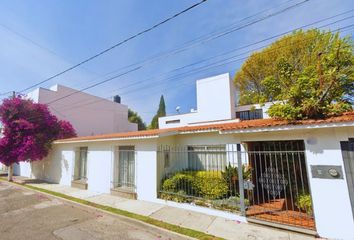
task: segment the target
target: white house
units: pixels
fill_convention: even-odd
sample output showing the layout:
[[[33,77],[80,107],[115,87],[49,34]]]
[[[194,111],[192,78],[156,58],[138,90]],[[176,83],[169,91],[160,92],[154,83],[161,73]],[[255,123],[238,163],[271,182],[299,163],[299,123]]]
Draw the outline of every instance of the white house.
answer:
[[[135,132],[113,133],[59,140],[54,143],[52,151],[46,159],[31,164],[30,172],[26,173],[32,177],[79,188],[176,206],[245,222],[264,224],[336,239],[354,239],[354,231],[354,112],[322,120],[307,120],[292,122],[269,119],[265,113],[270,104],[263,105],[235,106],[232,84],[228,74],[197,81],[197,110],[191,113],[159,118],[160,129]]]

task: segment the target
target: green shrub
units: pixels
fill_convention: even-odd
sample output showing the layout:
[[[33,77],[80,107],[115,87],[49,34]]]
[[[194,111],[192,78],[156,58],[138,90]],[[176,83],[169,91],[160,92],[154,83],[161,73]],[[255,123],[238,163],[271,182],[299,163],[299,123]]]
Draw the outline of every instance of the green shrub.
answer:
[[[228,190],[228,186],[222,175],[221,171],[192,171],[190,172],[184,171],[177,173],[171,177],[164,180],[162,185],[162,189],[165,193],[176,193],[182,191],[187,195],[192,196],[198,197],[202,197],[208,199],[218,199],[223,197],[227,195]]]
[[[228,192],[228,187],[227,183],[223,177],[221,172],[203,171],[199,171],[195,173],[194,183],[194,187],[197,191],[203,198],[210,199],[218,199],[224,197]]]
[[[194,193],[195,193],[194,185],[193,181],[194,181],[193,175],[182,172],[179,172],[172,176],[172,177],[165,180],[164,181],[162,186],[162,190],[165,192],[171,192],[176,193],[180,191],[182,191],[186,194],[183,195],[190,195]]]
[[[312,200],[310,194],[300,194],[296,200],[296,203],[295,203],[298,208],[305,211],[308,215],[312,215]]]

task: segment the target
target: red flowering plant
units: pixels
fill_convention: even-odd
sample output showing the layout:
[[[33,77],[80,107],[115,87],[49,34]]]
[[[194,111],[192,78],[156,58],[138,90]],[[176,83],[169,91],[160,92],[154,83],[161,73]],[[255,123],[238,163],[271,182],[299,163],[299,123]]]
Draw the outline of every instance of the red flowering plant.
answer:
[[[35,103],[31,100],[18,96],[14,98],[5,99],[0,106],[0,120],[3,126],[3,136],[0,140],[0,162],[7,166],[10,166],[14,163],[18,163],[22,161],[28,161],[28,162],[40,160],[47,156],[51,148],[52,142],[57,139],[67,138],[76,136],[76,132],[70,123],[66,121],[58,120],[56,116],[52,115],[48,109],[47,105],[43,104]]]

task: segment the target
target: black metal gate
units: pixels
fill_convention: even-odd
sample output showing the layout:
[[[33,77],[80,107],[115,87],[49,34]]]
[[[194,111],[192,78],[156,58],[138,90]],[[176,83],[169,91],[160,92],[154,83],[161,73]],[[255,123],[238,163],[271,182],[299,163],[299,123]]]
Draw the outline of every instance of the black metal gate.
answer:
[[[247,208],[246,215],[250,218],[283,224],[311,229],[315,229],[312,207],[312,201],[310,193],[303,141],[274,141],[270,142],[247,142],[247,148],[248,162],[252,177],[252,188],[247,190],[246,197],[250,202],[250,206]]]

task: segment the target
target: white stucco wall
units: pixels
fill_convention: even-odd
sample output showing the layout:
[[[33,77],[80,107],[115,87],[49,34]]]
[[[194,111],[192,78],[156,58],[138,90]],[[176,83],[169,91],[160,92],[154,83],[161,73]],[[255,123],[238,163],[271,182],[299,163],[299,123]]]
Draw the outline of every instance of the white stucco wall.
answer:
[[[354,226],[353,217],[345,173],[344,175],[344,179],[328,179],[310,178],[310,183],[317,229],[319,234],[327,238],[331,238],[354,239]],[[307,141],[305,141],[307,161],[308,171],[310,171],[310,165],[340,165],[344,173],[344,167],[340,145],[340,141],[348,141],[348,138],[354,136],[354,128],[349,129],[333,129],[326,131],[317,131],[315,136],[313,133],[307,133],[306,136]]]
[[[27,176],[45,180],[63,185],[70,186],[71,184],[75,162],[75,153],[79,147],[88,147],[87,164],[87,176],[88,190],[103,193],[109,193],[112,186],[113,176],[113,162],[115,150],[119,146],[135,146],[136,155],[136,177],[137,193],[138,199],[150,201],[157,198],[156,163],[156,141],[140,140],[142,141],[109,141],[93,143],[54,144],[51,152],[47,158],[41,161],[32,163],[31,173]]]
[[[219,75],[208,78],[197,80],[196,84],[197,98],[197,108],[196,112],[194,112],[169,116],[159,118],[159,128],[167,128],[183,126],[202,122],[213,121],[227,120],[235,118],[235,90],[234,85],[228,73]],[[167,123],[165,122],[178,120],[180,122],[172,123]]]
[[[47,104],[50,103],[49,106],[50,111],[60,119],[69,121],[73,126],[79,136],[84,136],[118,132],[122,132],[137,131],[137,124],[128,122],[128,108],[126,105],[120,104],[82,92],[77,92],[77,90],[60,85],[56,85],[49,89],[39,88],[30,93],[27,94],[27,97],[32,99],[36,102]],[[66,96],[75,92],[76,93],[68,97]],[[65,97],[55,102],[52,101]]]
[[[27,162],[21,162],[18,164],[14,164],[13,167],[14,175],[17,175],[26,177],[30,178],[31,176],[31,163]]]
[[[88,150],[87,161],[87,176],[88,190],[98,192],[110,193],[111,185],[111,174],[113,153],[112,151],[113,147],[108,144],[87,144]],[[84,143],[82,146],[86,146]]]
[[[33,162],[31,165],[31,176],[34,178],[46,180],[50,182],[57,183],[68,186],[70,186],[73,173],[73,169],[75,154],[75,150],[73,146],[63,145],[54,145],[53,149],[49,155],[44,159],[40,161]]]

